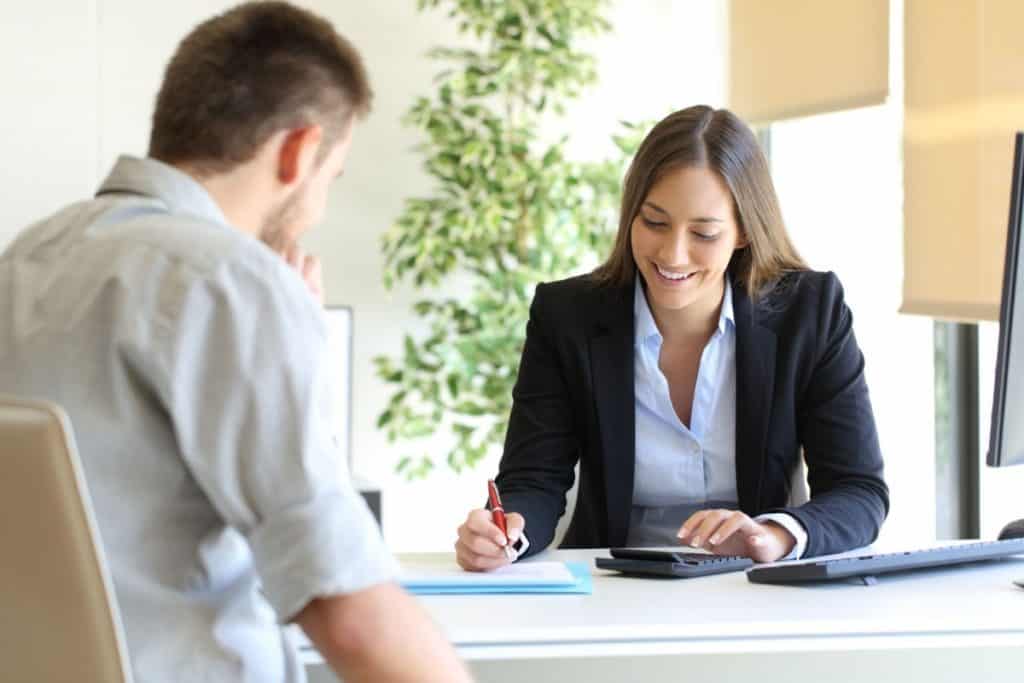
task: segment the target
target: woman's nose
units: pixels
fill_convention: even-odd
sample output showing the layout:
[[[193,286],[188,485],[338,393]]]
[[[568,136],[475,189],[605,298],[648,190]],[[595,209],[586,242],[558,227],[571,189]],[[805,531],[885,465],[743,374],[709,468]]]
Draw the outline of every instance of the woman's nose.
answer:
[[[661,264],[666,267],[684,265],[689,263],[689,241],[685,231],[678,231],[666,236],[658,251],[658,257]]]

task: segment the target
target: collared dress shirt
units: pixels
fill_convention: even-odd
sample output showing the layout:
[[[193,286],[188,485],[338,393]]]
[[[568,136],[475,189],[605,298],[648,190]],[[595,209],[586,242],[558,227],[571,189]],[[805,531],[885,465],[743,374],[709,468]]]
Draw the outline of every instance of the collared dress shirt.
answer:
[[[663,342],[638,275],[634,292],[635,461],[633,498],[628,539],[629,546],[667,546],[679,544],[676,533],[690,515],[700,510],[715,508],[738,509],[736,477],[736,332],[730,283],[727,278],[717,326],[702,353],[695,386],[689,427],[681,422],[672,404],[667,380],[659,367],[659,358]],[[786,559],[800,557],[806,547],[807,535],[802,525],[793,517],[783,512],[757,516],[757,521],[774,521],[792,533],[797,542]]]
[[[362,498],[349,481],[333,437],[325,322],[299,275],[260,241],[232,227],[208,193],[188,175],[154,160],[121,157],[94,199],[74,205],[24,231],[0,257],[0,391],[56,401],[70,414],[126,633],[132,669],[138,683],[173,681],[303,682],[305,674],[286,624],[314,597],[351,592],[394,578],[397,569]]]

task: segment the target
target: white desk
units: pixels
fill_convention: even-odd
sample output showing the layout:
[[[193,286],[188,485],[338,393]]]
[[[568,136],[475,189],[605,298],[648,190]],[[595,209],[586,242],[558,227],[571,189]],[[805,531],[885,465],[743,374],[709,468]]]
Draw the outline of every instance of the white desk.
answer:
[[[1010,581],[1024,576],[1024,560],[1015,560],[881,577],[877,585],[837,583],[796,586],[754,585],[741,572],[687,580],[628,578],[594,568],[594,595],[476,596],[428,596],[420,599],[482,681],[641,681],[645,680],[726,681],[919,681],[1024,681],[1024,592]],[[548,551],[538,558],[588,561],[606,551]],[[431,557],[409,555],[400,559],[410,563]],[[315,652],[308,651],[308,664],[320,661]]]

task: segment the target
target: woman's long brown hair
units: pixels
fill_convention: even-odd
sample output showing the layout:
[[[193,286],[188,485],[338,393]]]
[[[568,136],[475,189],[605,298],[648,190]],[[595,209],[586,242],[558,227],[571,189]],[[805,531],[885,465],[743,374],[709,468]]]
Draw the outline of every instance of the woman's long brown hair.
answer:
[[[606,262],[593,271],[592,276],[601,284],[623,286],[631,284],[637,272],[631,248],[631,229],[640,207],[655,183],[668,172],[683,167],[706,167],[718,174],[730,190],[741,233],[748,244],[735,252],[730,267],[731,274],[745,289],[751,298],[756,299],[788,272],[806,270],[806,265],[792,244],[784,225],[778,200],[770,175],[767,161],[753,133],[745,123],[728,110],[699,105],[675,112],[654,126],[642,142],[625,177],[618,230],[613,250]]]

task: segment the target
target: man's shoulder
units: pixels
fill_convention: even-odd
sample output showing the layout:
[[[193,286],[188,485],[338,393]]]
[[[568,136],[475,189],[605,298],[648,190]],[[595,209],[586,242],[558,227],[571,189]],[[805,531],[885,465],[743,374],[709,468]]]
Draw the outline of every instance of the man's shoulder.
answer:
[[[140,258],[159,260],[173,265],[182,275],[203,279],[222,279],[233,274],[251,280],[255,283],[275,284],[283,279],[287,281],[287,267],[279,256],[255,237],[231,226],[195,214],[169,211],[158,201],[146,197],[128,198],[122,196],[113,199],[101,197],[94,201],[106,203],[85,237],[93,248],[108,249],[126,259]]]
[[[192,214],[169,211],[158,199],[124,194],[120,195],[105,195],[71,204],[31,225],[17,235],[5,253],[12,257],[48,261],[66,254],[80,254],[94,250],[104,251],[112,262],[125,255],[144,251],[162,255],[200,270],[212,268],[227,261],[250,265],[262,270],[275,260],[273,252],[255,238],[229,226]]]
[[[129,216],[119,221],[101,221],[97,224],[93,238],[99,242],[121,245],[127,250],[150,250],[176,262],[186,265],[201,275],[208,275],[227,264],[271,276],[281,264],[280,260],[270,249],[256,238],[237,229],[196,215],[163,211]],[[112,206],[112,214],[119,210]]]
[[[199,217],[185,214],[166,214],[159,218],[125,222],[109,238],[127,244],[128,256],[136,249],[150,251],[154,259],[159,259],[179,290],[221,292],[217,296],[227,303],[232,301],[272,308],[290,318],[318,318],[305,315],[316,306],[305,285],[280,256],[255,237],[235,228]]]
[[[129,285],[139,301],[166,306],[168,299],[178,300],[201,288],[241,294],[251,301],[291,300],[302,302],[307,296],[301,281],[279,256],[256,238],[226,224],[184,212],[171,212],[158,200],[144,196],[123,194],[102,196],[71,205],[21,232],[2,258],[31,265],[36,279],[59,280],[66,286],[94,291],[112,280]]]

